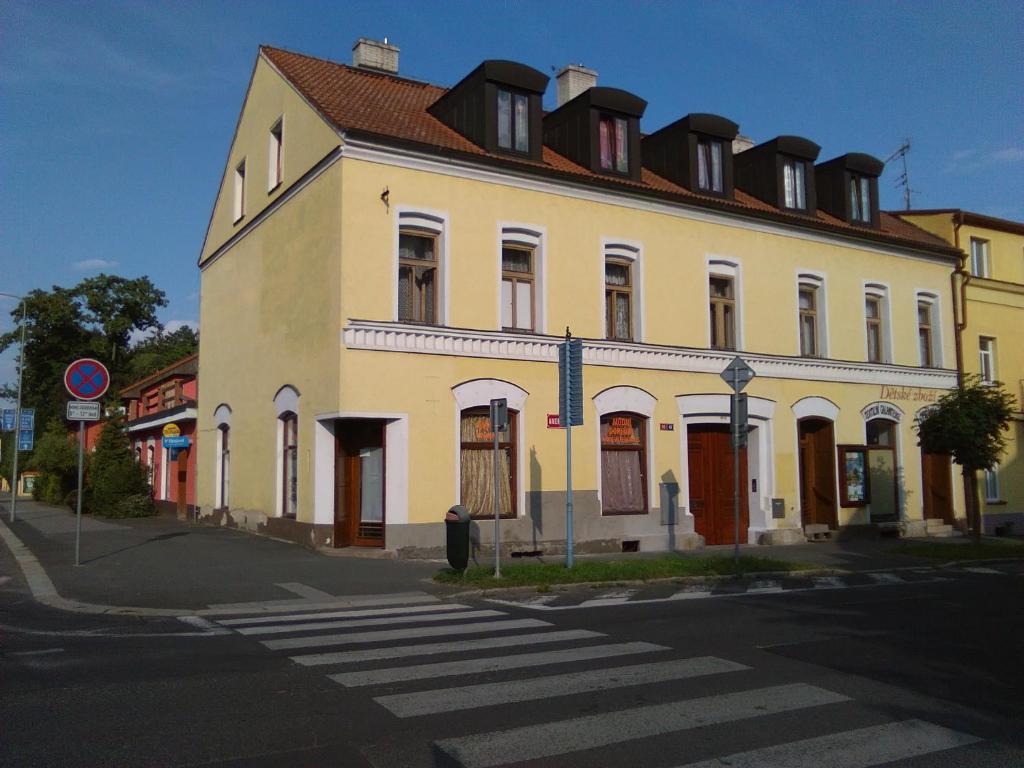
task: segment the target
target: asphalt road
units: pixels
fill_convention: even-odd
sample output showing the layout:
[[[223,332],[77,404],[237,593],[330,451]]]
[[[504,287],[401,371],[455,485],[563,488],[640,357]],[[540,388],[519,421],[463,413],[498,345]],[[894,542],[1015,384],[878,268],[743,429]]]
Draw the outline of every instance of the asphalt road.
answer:
[[[942,578],[847,589],[755,594],[550,611],[478,600],[406,596],[391,602],[379,595],[342,610],[230,613],[205,619],[152,619],[66,614],[34,605],[16,579],[0,587],[0,765],[21,766],[424,766],[692,766],[733,765],[793,768],[874,766],[1024,766],[1024,563],[971,571],[952,570]]]

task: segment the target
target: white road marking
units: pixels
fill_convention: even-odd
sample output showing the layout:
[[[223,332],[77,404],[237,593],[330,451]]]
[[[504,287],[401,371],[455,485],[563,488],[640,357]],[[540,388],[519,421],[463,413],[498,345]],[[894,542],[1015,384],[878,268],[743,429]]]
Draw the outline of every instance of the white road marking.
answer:
[[[424,592],[406,592],[359,596],[339,597],[320,602],[298,599],[215,604],[199,612],[203,615],[217,616],[247,614],[288,612],[296,610],[331,609],[338,609],[350,607],[369,607],[421,603],[436,603],[441,602],[439,598]]]
[[[622,590],[611,591],[604,593],[599,597],[582,602],[577,607],[581,608],[594,607],[613,605],[620,605],[629,601],[639,590],[637,589],[626,589]]]
[[[866,768],[980,742],[978,738],[920,720],[908,720],[900,722],[842,732],[740,753],[691,764],[684,768],[793,768]]]
[[[588,630],[566,630],[516,635],[491,637],[476,639],[435,643],[385,647],[372,649],[300,655],[291,657],[292,661],[305,666],[354,663],[378,660],[488,650],[495,648],[590,639],[607,636],[602,633]]]
[[[414,640],[419,638],[469,634],[479,634],[499,631],[537,628],[551,626],[549,622],[536,619],[512,619],[486,622],[478,622],[461,625],[406,628],[394,630],[381,630],[366,632],[311,636],[260,641],[263,645],[272,650],[288,650],[309,647],[320,647],[337,645],[365,644],[398,640]]]
[[[24,657],[48,655],[66,652],[64,648],[50,648],[48,649],[43,649],[31,651],[27,651],[13,652],[9,654],[11,656]]]
[[[984,567],[970,567],[962,569],[971,573],[982,574],[992,574],[1003,575],[1003,572],[995,569]]]
[[[741,664],[709,656],[594,670],[534,678],[377,697],[373,699],[400,718],[534,700],[676,680],[750,669]]]
[[[486,618],[509,615],[503,611],[489,610],[477,610],[445,613],[406,614],[373,618],[343,619],[292,624],[276,624],[234,628],[237,633],[245,635],[266,635],[332,629],[339,629],[414,623],[418,622],[427,623],[435,622],[458,621],[465,619]]]
[[[219,624],[232,627],[236,626],[266,624],[277,622],[293,622],[337,618],[347,618],[435,612],[464,609],[470,607],[462,604],[443,604],[439,605],[430,604],[387,608],[373,608],[357,610],[345,610],[322,612],[312,612],[293,614],[282,616],[261,616],[220,620]]]
[[[231,632],[200,616],[187,615],[185,616],[179,616],[178,620],[192,627],[206,631],[210,634],[228,634]]]
[[[486,768],[506,763],[512,755],[517,762],[568,754],[572,752],[715,724],[731,722],[784,712],[849,701],[846,696],[805,684],[792,684],[642,707],[543,724],[438,741],[435,745],[465,768]]]
[[[502,670],[530,668],[539,666],[670,650],[668,647],[644,642],[632,642],[613,644],[588,646],[563,650],[482,658],[372,670],[365,670],[329,675],[330,679],[349,687],[390,683],[467,674],[474,674]]]
[[[819,576],[815,577],[812,577],[813,589],[840,589],[848,586],[841,578],[832,576]]]
[[[314,588],[301,583],[276,583],[275,586],[298,595],[303,598],[313,600],[332,600],[337,598],[337,596]]]
[[[759,593],[773,593],[783,591],[781,582],[773,579],[760,579],[752,582],[746,590],[746,594]]]
[[[881,573],[869,573],[867,574],[871,579],[880,584],[890,584],[907,583],[904,579],[896,574],[892,573],[883,572]]]

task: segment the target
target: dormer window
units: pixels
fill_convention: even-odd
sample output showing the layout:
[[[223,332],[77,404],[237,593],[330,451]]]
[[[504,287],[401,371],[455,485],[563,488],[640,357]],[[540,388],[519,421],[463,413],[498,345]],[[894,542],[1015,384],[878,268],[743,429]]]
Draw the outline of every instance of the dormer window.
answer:
[[[851,220],[871,224],[871,213],[870,182],[867,177],[851,174],[849,184],[849,191],[851,211]]]
[[[807,206],[806,195],[806,165],[803,160],[788,158],[783,161],[783,173],[784,203],[785,207],[791,209],[806,210]]]
[[[717,193],[721,194],[724,190],[723,175],[723,158],[722,141],[708,138],[698,138],[697,145],[698,186],[701,191]]]
[[[621,173],[629,173],[628,142],[628,125],[625,119],[608,115],[601,115],[599,123],[600,164],[602,169]]]
[[[529,103],[527,95],[510,91],[500,87],[497,91],[497,120],[498,146],[503,149],[525,153],[529,153]]]

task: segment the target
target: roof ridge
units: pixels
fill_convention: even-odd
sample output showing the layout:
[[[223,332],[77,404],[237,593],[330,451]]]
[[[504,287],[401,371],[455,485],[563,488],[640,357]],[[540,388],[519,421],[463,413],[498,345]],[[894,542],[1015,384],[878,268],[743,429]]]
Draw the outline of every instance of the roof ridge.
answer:
[[[432,88],[444,93],[451,89],[430,82],[389,72],[358,67],[338,61],[265,44],[259,44],[260,53],[265,51],[285,54],[328,64],[359,75],[389,79],[399,83]]]

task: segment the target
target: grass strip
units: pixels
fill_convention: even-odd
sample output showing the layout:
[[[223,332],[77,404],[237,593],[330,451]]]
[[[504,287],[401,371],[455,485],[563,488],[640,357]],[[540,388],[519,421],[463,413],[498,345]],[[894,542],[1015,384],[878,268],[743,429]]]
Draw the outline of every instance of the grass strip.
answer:
[[[571,570],[560,563],[544,564],[530,563],[501,565],[501,579],[494,579],[492,566],[473,566],[461,574],[449,568],[435,574],[434,579],[440,583],[486,588],[526,586],[549,586],[572,583],[642,581],[678,577],[732,575],[769,572],[786,572],[816,569],[822,566],[810,563],[786,561],[762,557],[742,556],[737,563],[732,557],[666,557],[626,560],[578,560]]]
[[[893,553],[946,561],[956,561],[998,559],[1017,559],[1024,558],[1024,543],[1013,541],[996,542],[992,541],[983,541],[979,543],[967,542],[959,543],[941,542],[909,542],[901,544],[893,549]]]

